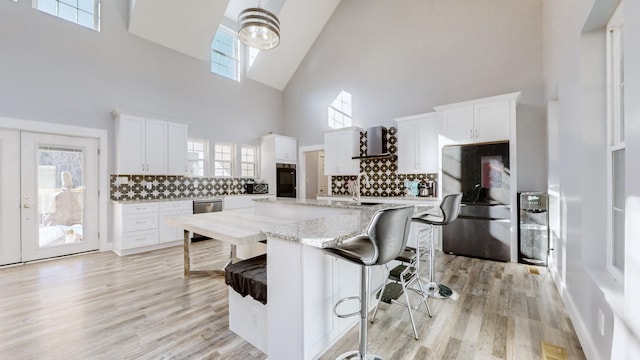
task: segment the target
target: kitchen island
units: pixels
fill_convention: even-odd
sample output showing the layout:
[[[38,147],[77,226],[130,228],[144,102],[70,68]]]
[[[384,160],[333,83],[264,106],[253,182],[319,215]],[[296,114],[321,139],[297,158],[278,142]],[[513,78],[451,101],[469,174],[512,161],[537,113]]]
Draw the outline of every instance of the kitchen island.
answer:
[[[373,214],[379,209],[398,206],[402,204],[357,205],[351,202],[318,200],[271,199],[256,201],[252,216],[275,218],[284,223],[262,227],[256,239],[267,238],[267,304],[263,305],[249,297],[242,297],[233,290],[229,291],[229,328],[274,359],[312,359],[318,357],[358,322],[355,317],[343,319],[337,318],[333,313],[333,306],[340,298],[359,295],[360,267],[325,254],[322,248],[365,231]],[[384,282],[386,275],[384,267],[373,267],[371,277],[371,285],[374,290]],[[353,301],[342,304],[340,312],[356,312],[360,303]],[[241,226],[242,216],[247,216],[246,212],[235,212],[237,226]],[[416,206],[416,211],[426,211],[430,206]]]

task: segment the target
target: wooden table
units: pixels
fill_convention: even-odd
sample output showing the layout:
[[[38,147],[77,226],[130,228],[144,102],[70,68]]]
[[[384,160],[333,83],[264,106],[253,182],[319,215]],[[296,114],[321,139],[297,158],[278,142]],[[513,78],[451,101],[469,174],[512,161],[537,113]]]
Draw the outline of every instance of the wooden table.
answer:
[[[167,217],[166,222],[177,227],[184,229],[184,277],[194,274],[219,275],[224,273],[224,269],[206,270],[191,270],[190,247],[191,233],[196,233],[210,237],[215,240],[229,243],[231,247],[230,261],[236,257],[236,246],[253,244],[256,242],[266,240],[266,236],[261,234],[261,230],[270,227],[291,223],[291,220],[285,220],[273,217],[255,214],[253,209],[237,209],[218,212],[196,214]]]

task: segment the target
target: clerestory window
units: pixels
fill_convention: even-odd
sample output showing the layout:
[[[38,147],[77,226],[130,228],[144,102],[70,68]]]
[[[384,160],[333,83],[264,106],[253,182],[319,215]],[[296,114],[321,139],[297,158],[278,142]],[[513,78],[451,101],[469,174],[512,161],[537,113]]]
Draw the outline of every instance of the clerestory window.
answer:
[[[352,126],[352,97],[350,93],[345,91],[341,91],[339,95],[335,98],[328,108],[328,126],[335,129]]]
[[[94,30],[99,31],[100,5],[100,0],[34,0],[33,7],[41,11]]]
[[[238,81],[240,80],[239,57],[239,48],[237,34],[224,26],[220,26],[212,42],[211,49],[211,70],[212,72],[230,79]]]

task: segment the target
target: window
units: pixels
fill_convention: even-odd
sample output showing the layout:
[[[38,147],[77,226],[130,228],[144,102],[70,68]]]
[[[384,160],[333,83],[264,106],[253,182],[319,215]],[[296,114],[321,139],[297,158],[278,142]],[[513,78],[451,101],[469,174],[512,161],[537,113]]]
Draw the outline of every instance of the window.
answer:
[[[351,94],[345,91],[341,91],[331,104],[328,109],[328,126],[335,129],[352,126],[352,109]]]
[[[39,10],[85,27],[99,31],[99,18],[100,0],[34,0],[34,7]]]
[[[234,144],[216,143],[214,149],[214,176],[219,177],[228,177],[232,176],[233,152]]]
[[[624,121],[624,75],[623,26],[624,22],[623,13],[623,3],[622,1],[607,25],[607,97],[608,161],[607,165],[608,173],[608,214],[607,218],[608,240],[608,247],[607,266],[610,273],[620,280],[624,280],[625,254],[625,146]]]
[[[213,40],[211,47],[211,71],[215,73],[233,80],[239,81],[239,55],[237,34],[224,26],[220,26]]]
[[[241,177],[256,177],[257,150],[255,146],[241,146]]]
[[[247,51],[248,55],[247,59],[248,63],[247,69],[251,68],[251,67],[255,61],[260,51],[259,49],[258,49],[247,47]]]
[[[208,141],[203,139],[189,139],[187,144],[188,160],[188,172],[189,176],[195,177],[199,176],[202,177],[207,174],[208,160]]]

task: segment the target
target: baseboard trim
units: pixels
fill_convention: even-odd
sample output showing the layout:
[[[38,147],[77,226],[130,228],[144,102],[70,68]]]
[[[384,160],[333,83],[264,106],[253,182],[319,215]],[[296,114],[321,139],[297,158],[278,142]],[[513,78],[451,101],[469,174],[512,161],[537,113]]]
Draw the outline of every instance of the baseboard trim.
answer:
[[[586,358],[590,360],[602,360],[599,354],[587,327],[580,314],[569,292],[567,291],[563,291],[561,296],[573,325],[574,329],[579,340]]]

